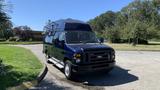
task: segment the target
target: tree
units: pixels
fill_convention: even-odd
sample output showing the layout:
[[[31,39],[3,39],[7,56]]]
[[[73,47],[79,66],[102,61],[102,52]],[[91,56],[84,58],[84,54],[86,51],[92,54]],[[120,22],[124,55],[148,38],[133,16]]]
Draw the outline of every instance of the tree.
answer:
[[[20,38],[20,39],[24,41],[28,41],[28,40],[33,38],[32,31],[33,30],[29,27],[27,26],[17,26],[19,27],[14,27],[12,31],[13,31],[14,36],[16,36]]]
[[[4,6],[7,6],[4,4],[4,0],[0,0],[0,38],[4,38],[7,39],[11,36],[9,35],[13,35],[11,34],[12,22],[10,20],[10,19],[4,9]]]
[[[115,21],[116,15],[116,13],[111,11],[109,11],[105,13],[100,15],[101,16],[97,16],[95,19],[91,19],[91,20],[87,22],[90,24],[94,31],[95,31],[102,34],[104,31],[106,26],[109,27],[113,26]]]
[[[103,36],[110,39],[112,43],[113,42],[126,42],[133,43],[134,45],[143,43],[143,44],[147,43],[147,40],[152,39],[160,39],[160,29],[159,31],[160,25],[160,1],[158,0],[135,0],[125,7],[120,11],[119,12],[115,12],[109,11],[105,13],[100,15],[89,21],[88,21],[91,26],[92,26],[93,30],[99,33]]]
[[[159,29],[156,27],[159,27],[160,25],[160,17],[158,7],[155,7],[158,5],[154,3],[156,3],[159,1],[153,0],[154,1],[148,0],[135,0],[135,1],[131,3],[127,6],[122,9],[122,13],[126,15],[128,18],[127,24],[126,25],[126,29],[130,30],[131,32],[129,33],[128,31],[129,38],[132,38],[133,39],[133,43],[134,45],[139,42],[138,41],[139,39],[141,40],[145,40],[147,41],[148,39],[155,38],[158,36]],[[132,28],[133,29],[129,29],[131,26]],[[127,27],[129,26],[129,28]]]
[[[120,34],[121,34],[119,29],[121,28],[118,26],[114,27],[116,26],[111,26],[113,27],[106,27],[106,28],[105,32],[104,32],[107,37],[108,40],[113,43],[119,43],[120,41]]]

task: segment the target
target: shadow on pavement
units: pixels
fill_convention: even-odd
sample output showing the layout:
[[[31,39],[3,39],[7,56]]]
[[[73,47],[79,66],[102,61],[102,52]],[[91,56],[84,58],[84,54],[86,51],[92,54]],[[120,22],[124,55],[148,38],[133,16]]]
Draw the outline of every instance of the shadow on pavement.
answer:
[[[138,77],[127,72],[130,71],[125,69],[124,69],[120,67],[116,66],[111,72],[107,74],[103,73],[104,74],[100,73],[87,73],[82,75],[78,75],[76,79],[73,81],[76,82],[83,83],[89,86],[112,86],[124,84],[132,82],[138,80]]]
[[[76,79],[73,80],[73,81],[68,80],[64,77],[63,79],[62,77],[58,77],[61,78],[60,80],[62,80],[62,81],[66,81],[71,84],[75,85],[75,86],[83,86],[85,88],[85,86],[89,86],[89,87],[86,87],[86,88],[90,88],[92,90],[92,89],[97,87],[100,90],[102,89],[103,90],[103,87],[101,87],[101,86],[116,86],[117,85],[127,84],[127,83],[134,82],[135,81],[138,80],[138,77],[132,74],[128,73],[128,71],[130,71],[130,70],[126,70],[126,69],[117,66],[109,73],[108,74],[105,74],[105,73],[100,73],[99,72],[97,73],[97,72],[94,72],[94,73],[84,73],[84,74],[78,75],[76,76]],[[65,89],[66,90],[67,89],[68,90],[68,89],[71,89],[71,87],[61,87],[61,86],[58,86],[52,83],[49,83],[48,80],[46,81],[43,80],[43,84],[40,84],[41,87],[39,88],[38,90],[64,90]],[[62,72],[62,70],[56,67],[59,71]],[[92,86],[96,86],[96,87],[92,87]],[[97,87],[97,86],[100,86],[100,87]],[[53,65],[54,68],[55,66]],[[43,88],[42,86],[44,86]],[[46,88],[45,86],[47,86]],[[39,89],[42,88],[42,89]],[[83,86],[84,85],[84,86]],[[90,86],[91,86],[91,87]],[[35,89],[34,89],[35,90]],[[36,89],[37,90],[37,89]],[[95,90],[95,89],[94,90]]]
[[[30,89],[28,90],[70,90],[70,87],[60,86],[53,82],[47,79],[45,79],[41,82],[40,83],[40,84],[35,87],[33,87]],[[51,78],[51,80],[52,80],[52,79]]]

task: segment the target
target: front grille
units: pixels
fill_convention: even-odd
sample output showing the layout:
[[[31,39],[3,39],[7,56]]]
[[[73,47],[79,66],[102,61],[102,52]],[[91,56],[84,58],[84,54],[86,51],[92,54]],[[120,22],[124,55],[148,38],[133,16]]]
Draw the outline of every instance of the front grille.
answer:
[[[113,62],[112,58],[111,57],[111,50],[99,49],[101,50],[87,50],[83,51],[85,52],[85,62],[92,66],[92,68],[101,68],[106,67],[109,65],[107,64]]]
[[[97,62],[108,61],[110,59],[110,55],[109,52],[101,51],[99,52],[93,52],[87,55],[89,55],[89,60],[92,62]]]

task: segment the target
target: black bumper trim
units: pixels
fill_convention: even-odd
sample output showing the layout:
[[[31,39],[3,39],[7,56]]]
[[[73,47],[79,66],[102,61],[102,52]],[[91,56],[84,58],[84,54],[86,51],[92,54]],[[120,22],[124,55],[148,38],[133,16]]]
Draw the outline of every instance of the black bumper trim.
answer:
[[[114,67],[115,66],[115,62],[111,62],[113,63],[107,63],[106,66],[93,68],[93,65],[87,65],[83,66],[72,64],[72,71],[77,73],[88,72],[92,72],[101,70],[110,69]]]

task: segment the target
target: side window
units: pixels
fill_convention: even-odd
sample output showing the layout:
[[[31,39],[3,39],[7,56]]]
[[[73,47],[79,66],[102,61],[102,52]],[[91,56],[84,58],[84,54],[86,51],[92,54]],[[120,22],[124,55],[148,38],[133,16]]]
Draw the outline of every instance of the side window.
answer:
[[[54,40],[59,38],[59,36],[60,32],[55,32],[53,39],[54,39]]]
[[[47,34],[45,38],[45,43],[48,43],[49,42],[48,39],[49,38]]]
[[[63,32],[61,33],[60,33],[59,37],[59,41],[61,41],[65,40],[65,33]]]
[[[52,43],[54,32],[48,32],[48,33],[45,37],[44,42],[49,44],[53,44]]]
[[[54,36],[47,35],[45,38],[45,43],[50,43],[51,45],[53,37]]]

